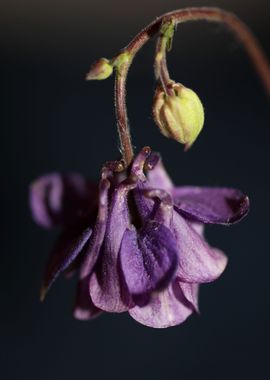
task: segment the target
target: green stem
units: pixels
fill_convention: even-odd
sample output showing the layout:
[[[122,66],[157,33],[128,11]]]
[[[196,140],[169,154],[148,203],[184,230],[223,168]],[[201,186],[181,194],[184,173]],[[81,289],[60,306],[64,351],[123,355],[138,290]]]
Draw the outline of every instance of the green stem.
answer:
[[[168,95],[173,95],[173,91],[171,85],[172,81],[170,78],[169,72],[167,66],[167,62],[166,55],[167,51],[171,50],[175,26],[173,20],[168,22],[164,22],[161,27],[159,32],[159,36],[157,40],[154,67],[155,75],[156,79],[160,81],[164,91]]]

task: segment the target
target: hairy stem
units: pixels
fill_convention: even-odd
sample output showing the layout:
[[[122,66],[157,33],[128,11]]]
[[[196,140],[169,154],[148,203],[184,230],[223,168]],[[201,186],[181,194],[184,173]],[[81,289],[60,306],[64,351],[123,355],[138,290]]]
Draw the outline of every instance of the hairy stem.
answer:
[[[125,64],[121,66],[121,72],[117,71],[115,79],[115,87],[114,91],[116,116],[120,143],[121,152],[124,162],[125,166],[128,166],[131,162],[134,156],[130,133],[129,129],[125,97],[126,99],[126,79],[128,71],[129,65]]]
[[[156,46],[156,50],[154,68],[156,79],[160,81],[165,93],[168,95],[172,95],[173,91],[170,85],[172,81],[171,81],[169,73],[167,66],[166,58],[167,46],[167,40],[168,39],[161,35],[158,38]]]
[[[122,154],[125,165],[127,166],[131,163],[133,156],[133,150],[129,131],[128,120],[125,101],[126,91],[126,82],[128,71],[134,57],[144,44],[158,32],[164,22],[173,22],[175,25],[189,21],[196,21],[203,20],[212,22],[223,23],[231,29],[242,43],[248,54],[269,95],[270,95],[270,68],[266,58],[259,44],[247,26],[233,14],[218,8],[199,7],[197,8],[189,8],[173,11],[165,14],[161,16],[147,26],[133,38],[133,40],[121,51],[129,55],[129,60],[121,65],[115,79],[115,98],[116,114]],[[164,80],[168,80],[168,72],[166,72],[166,61],[163,61],[162,67],[164,68],[163,73]]]

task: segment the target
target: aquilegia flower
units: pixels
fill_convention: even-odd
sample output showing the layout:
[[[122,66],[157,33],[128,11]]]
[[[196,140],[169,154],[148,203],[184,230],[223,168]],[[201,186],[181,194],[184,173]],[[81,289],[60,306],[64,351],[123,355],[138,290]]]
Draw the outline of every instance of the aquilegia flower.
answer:
[[[112,59],[102,58],[95,62],[86,76],[86,80],[103,80],[115,73],[115,107],[122,159],[104,164],[99,185],[91,183],[78,174],[63,175],[55,173],[38,178],[30,187],[30,204],[33,218],[40,225],[46,228],[60,226],[62,231],[46,266],[41,292],[42,301],[53,282],[63,273],[69,277],[77,272],[79,278],[74,313],[75,317],[82,320],[90,319],[104,312],[128,312],[137,321],[147,326],[161,328],[180,324],[189,316],[199,310],[198,299],[199,284],[215,281],[223,272],[228,261],[223,252],[210,246],[204,238],[204,224],[229,225],[238,222],[249,212],[249,198],[237,189],[225,188],[175,187],[167,174],[157,153],[152,153],[150,147],[145,147],[135,156],[129,130],[125,99],[127,74],[135,55],[150,38],[158,33],[154,67],[158,90],[154,98],[153,111],[154,120],[163,134],[185,145],[186,149],[192,147],[204,124],[204,111],[200,100],[194,91],[170,79],[166,58],[167,51],[171,50],[174,31],[178,23],[199,19],[226,23],[239,36],[269,91],[270,73],[266,60],[250,31],[233,15],[216,8],[189,8],[168,13],[158,18],[141,31],[121,52]]]
[[[115,173],[107,166],[103,170],[98,192],[97,187],[89,184],[78,175],[63,176],[56,174],[48,175],[37,180],[31,186],[30,198],[33,217],[41,226],[50,227],[59,224],[65,228],[49,260],[44,277],[42,297],[61,272],[72,269],[79,271],[79,281],[74,316],[80,319],[89,319],[104,311],[118,313],[128,311],[133,318],[144,325],[159,328],[180,324],[198,308],[198,290],[199,284],[213,281],[221,275],[227,265],[227,258],[220,250],[210,247],[203,236],[203,225],[212,223],[229,225],[238,221],[247,214],[249,206],[248,198],[238,190],[223,188],[174,187],[157,154],[151,153],[149,148],[144,148],[133,161],[129,172]]]

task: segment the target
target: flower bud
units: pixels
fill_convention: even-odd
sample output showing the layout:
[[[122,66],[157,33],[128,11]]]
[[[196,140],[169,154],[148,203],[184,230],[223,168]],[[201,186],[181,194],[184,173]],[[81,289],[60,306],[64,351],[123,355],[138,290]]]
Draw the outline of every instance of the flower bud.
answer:
[[[102,58],[97,61],[91,66],[90,70],[86,76],[86,80],[101,80],[106,79],[112,74],[113,70],[113,66],[111,65],[109,60],[105,58]]]
[[[195,92],[179,83],[174,83],[171,85],[172,93],[167,95],[162,88],[158,88],[155,94],[153,106],[153,117],[162,134],[169,138],[171,138],[183,144],[188,148],[193,144],[200,132],[204,123],[204,112],[202,104]]]

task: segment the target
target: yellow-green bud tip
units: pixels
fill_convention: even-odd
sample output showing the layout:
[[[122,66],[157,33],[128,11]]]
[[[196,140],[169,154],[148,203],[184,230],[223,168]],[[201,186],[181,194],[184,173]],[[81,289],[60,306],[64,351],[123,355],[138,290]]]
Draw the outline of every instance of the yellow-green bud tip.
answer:
[[[153,106],[153,117],[162,134],[169,138],[171,138],[185,145],[185,149],[188,149],[194,142],[202,129],[204,122],[204,112],[202,104],[196,93],[192,90],[178,83],[173,83],[172,86],[173,94],[167,95],[162,88],[158,88],[155,94]]]
[[[109,60],[105,58],[102,58],[97,61],[91,66],[90,70],[86,76],[86,80],[102,80],[106,79],[112,74],[113,70],[113,66],[111,65]]]

